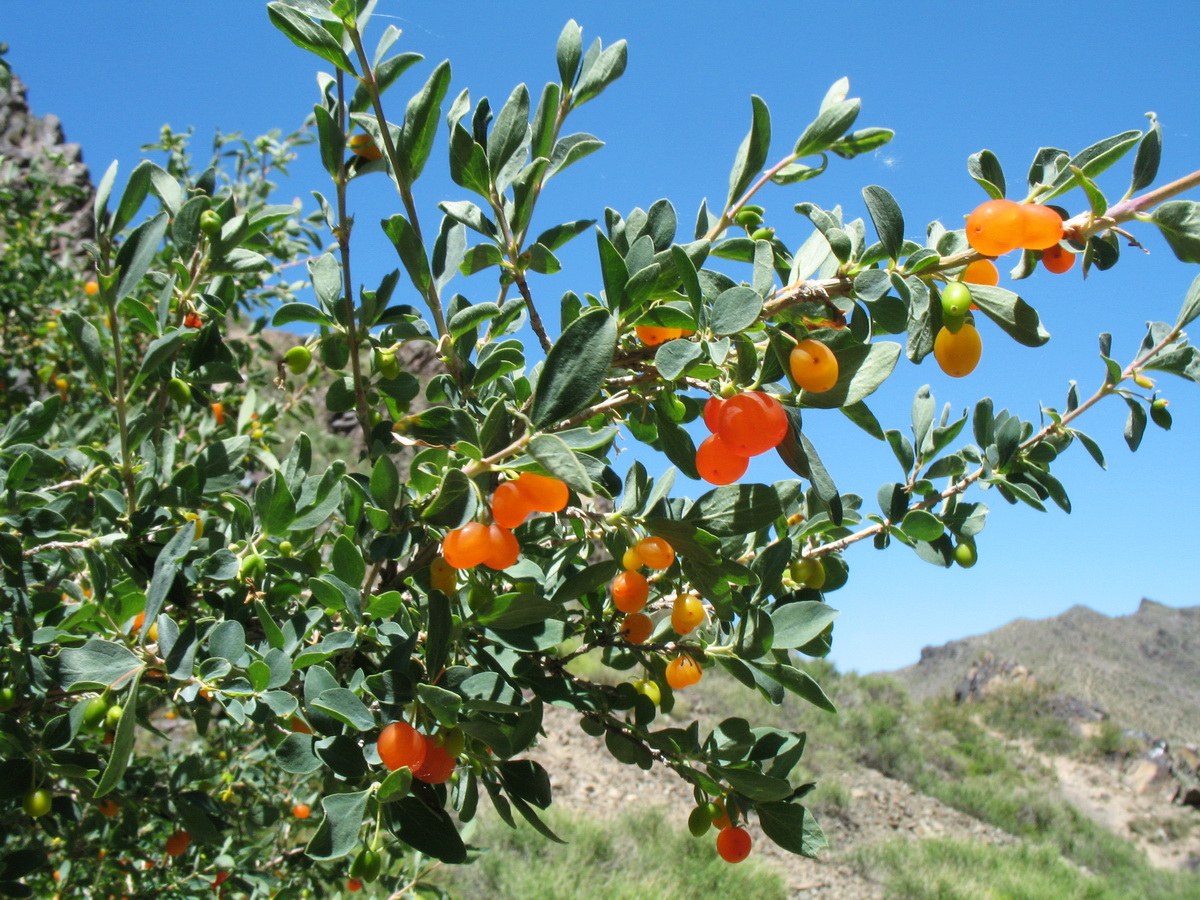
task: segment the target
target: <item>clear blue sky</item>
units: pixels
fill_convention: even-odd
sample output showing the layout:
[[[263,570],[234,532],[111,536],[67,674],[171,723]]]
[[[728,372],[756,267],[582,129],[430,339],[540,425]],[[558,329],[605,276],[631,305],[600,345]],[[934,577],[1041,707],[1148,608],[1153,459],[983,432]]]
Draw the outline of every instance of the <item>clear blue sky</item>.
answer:
[[[1076,151],[1097,140],[1144,124],[1147,110],[1158,112],[1166,139],[1159,182],[1200,169],[1200,74],[1195,65],[1193,4],[1156,0],[1085,7],[1064,3],[841,3],[835,9],[764,0],[755,4],[379,0],[374,35],[388,22],[405,30],[398,47],[427,56],[390,94],[393,120],[439,59],[453,60],[452,97],[464,86],[498,105],[521,80],[536,94],[555,75],[553,45],[566,19],[575,17],[589,39],[629,40],[629,70],[608,92],[579,111],[572,126],[605,139],[608,146],[552,184],[539,211],[541,226],[672,199],[683,223],[690,223],[703,196],[720,205],[736,149],[749,124],[749,95],[762,95],[773,116],[772,159],[788,152],[831,82],[845,74],[864,105],[858,124],[896,129],[894,143],[853,163],[834,159],[823,178],[762,195],[783,240],[796,247],[810,228],[791,208],[798,201],[844,205],[850,218],[866,214],[858,191],[866,184],[883,184],[904,207],[908,236],[921,240],[926,222],[939,218],[951,228],[985,196],[966,174],[967,155],[986,147],[995,151],[1018,186],[1039,145]],[[1140,452],[1130,455],[1121,437],[1125,405],[1112,401],[1078,423],[1105,447],[1110,469],[1103,473],[1075,446],[1056,470],[1074,502],[1074,515],[1010,507],[992,491],[973,494],[993,508],[975,569],[932,568],[900,545],[881,553],[861,543],[847,552],[852,581],[827,599],[844,613],[836,625],[834,657],[842,667],[874,672],[914,662],[922,646],[992,629],[1017,616],[1045,618],[1080,602],[1111,615],[1131,613],[1143,596],[1174,606],[1200,604],[1194,513],[1200,505],[1200,390],[1179,380],[1162,378],[1177,424],[1169,435],[1151,426]],[[248,0],[86,2],[61,0],[53,4],[6,4],[0,36],[38,114],[58,114],[70,140],[81,143],[96,178],[115,157],[127,174],[164,123],[196,127],[198,155],[215,128],[255,134],[297,126],[313,106],[319,60],[293,46],[268,23],[264,4]],[[1122,362],[1137,347],[1147,319],[1172,320],[1198,268],[1177,262],[1154,230],[1137,232],[1152,255],[1127,250],[1120,267],[1091,277],[1037,275],[1018,286],[1055,336],[1040,352],[1017,346],[985,322],[983,361],[970,379],[949,380],[929,361],[919,368],[904,362],[871,405],[885,426],[907,429],[912,394],[923,383],[958,412],[983,395],[1032,419],[1040,403],[1062,407],[1069,378],[1088,392],[1099,382],[1096,334],[1109,330]],[[898,477],[891,454],[833,412],[804,419],[839,487],[873,500],[878,484]],[[370,284],[398,263],[371,225],[399,205],[381,177],[351,190],[360,232],[373,249],[356,264],[356,276]],[[551,309],[565,290],[598,291],[593,241],[584,235],[562,256],[565,272],[532,283]],[[417,197],[429,219],[435,203],[462,194],[444,177],[444,132]],[[327,188],[312,149],[279,191],[282,202]],[[494,297],[493,280],[481,275],[452,287],[480,300]],[[1130,170],[1126,159],[1101,180],[1112,196],[1123,194]],[[762,456],[746,477],[768,482],[789,474]],[[1072,193],[1065,203],[1078,212],[1083,198]]]

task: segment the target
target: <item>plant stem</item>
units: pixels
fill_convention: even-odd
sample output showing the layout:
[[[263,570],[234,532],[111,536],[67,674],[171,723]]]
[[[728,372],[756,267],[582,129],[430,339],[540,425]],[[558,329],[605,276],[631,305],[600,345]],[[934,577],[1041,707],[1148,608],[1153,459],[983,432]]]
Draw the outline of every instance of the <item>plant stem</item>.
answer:
[[[127,402],[120,325],[115,302],[110,288],[105,288],[104,293],[113,343],[114,361],[114,392],[112,398],[117,415],[121,448],[121,474],[127,499],[127,512],[131,521],[136,509],[136,484],[134,479],[131,458],[130,436],[127,421]]]

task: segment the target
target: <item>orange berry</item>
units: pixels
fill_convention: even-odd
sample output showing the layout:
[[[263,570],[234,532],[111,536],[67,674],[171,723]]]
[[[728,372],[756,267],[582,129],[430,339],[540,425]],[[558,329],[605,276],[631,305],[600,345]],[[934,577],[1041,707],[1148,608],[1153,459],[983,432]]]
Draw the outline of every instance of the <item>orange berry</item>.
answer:
[[[492,494],[492,516],[496,524],[508,529],[514,529],[524,522],[532,510],[528,500],[515,481],[501,483]]]
[[[717,835],[717,850],[722,859],[730,863],[737,863],[746,859],[750,852],[752,843],[749,833],[744,829],[736,827],[723,828]]]
[[[210,404],[217,425],[219,426],[224,424],[225,420],[223,402],[217,401]]]
[[[631,571],[635,571],[645,565],[636,546],[625,549],[622,558],[622,565],[624,569]]]
[[[177,857],[183,854],[187,849],[191,841],[191,835],[186,831],[182,830],[178,830],[171,835],[168,839],[165,846],[166,853],[171,856]]]
[[[1057,244],[1055,244],[1043,250],[1041,258],[1043,266],[1051,273],[1060,274],[1064,273],[1071,269],[1075,260],[1075,254]]]
[[[725,803],[723,798],[718,798],[708,805],[713,826],[719,830],[733,827],[731,819],[726,809]]]
[[[1022,207],[1024,218],[1024,229],[1022,241],[1019,246],[1026,249],[1043,250],[1055,245],[1063,238],[1063,220],[1057,211],[1047,206],[1025,203]]]
[[[623,613],[638,613],[646,604],[649,594],[649,584],[645,577],[636,571],[623,571],[614,578],[611,587],[614,606]]]
[[[472,568],[484,562],[492,552],[491,538],[488,526],[475,522],[470,522],[460,528],[448,532],[443,541],[443,556],[448,564],[456,569]]]
[[[963,377],[971,373],[980,361],[982,347],[981,339],[975,326],[969,321],[961,325],[957,332],[952,332],[945,327],[941,328],[935,339],[934,354],[939,365],[945,373],[953,377]]]
[[[702,670],[699,664],[690,656],[686,654],[681,654],[671,661],[666,668],[666,679],[668,684],[672,689],[677,690],[693,685],[700,681],[702,677]]]
[[[99,292],[99,286],[97,281],[90,280],[85,282],[84,289],[86,295],[93,296]]]
[[[669,568],[675,559],[675,553],[669,542],[659,537],[651,536],[642,539],[636,547],[636,551],[642,562],[651,569],[662,570]]]
[[[993,199],[980,204],[966,219],[966,236],[971,246],[982,255],[994,257],[1002,255],[1020,246],[1024,235],[1025,218],[1023,205],[1007,199]]]
[[[382,159],[382,153],[369,134],[359,133],[351,136],[347,142],[347,147],[355,154],[370,161],[374,161]]]
[[[380,734],[377,745],[377,750],[382,761],[392,772],[405,766],[414,771],[423,763],[429,748],[429,743],[427,738],[406,722],[394,722],[384,727]]]
[[[412,773],[414,778],[429,784],[441,784],[448,781],[456,766],[456,759],[450,755],[442,744],[429,739],[424,760]]]
[[[292,811],[293,816],[298,819],[306,819],[310,817],[311,813],[311,809],[308,804],[298,803],[293,806]]]
[[[546,513],[552,513],[560,511],[568,505],[569,493],[566,484],[559,479],[530,472],[523,472],[518,477],[515,484],[533,510]]]
[[[734,482],[744,474],[748,467],[749,459],[732,451],[719,435],[714,433],[703,441],[697,451],[696,464],[698,473],[703,480],[715,485],[726,485]]]
[[[682,337],[682,329],[678,328],[645,326],[635,326],[636,335],[642,343],[648,346],[654,346]]]
[[[991,286],[997,285],[999,280],[999,271],[991,260],[981,259],[968,264],[961,276],[962,282]]]
[[[347,882],[347,889],[351,892],[357,892],[361,890],[363,885],[363,880],[359,878],[350,878]]]
[[[133,621],[131,632],[133,634],[139,633],[145,619],[145,612],[144,609],[141,613],[140,611]]]
[[[692,594],[684,594],[677,597],[673,605],[671,620],[673,629],[680,635],[688,634],[704,621],[705,615],[703,604],[699,597]]]
[[[485,565],[496,570],[503,570],[515,565],[519,558],[520,548],[519,543],[511,531],[498,525],[490,525],[488,529],[488,555],[483,561]]]
[[[726,399],[713,394],[706,402],[703,413],[703,418],[706,426],[710,432],[716,432],[719,415],[722,407],[726,401]]]
[[[202,318],[194,312],[190,312],[186,314],[183,324],[186,327],[196,329],[202,328],[203,322]]]
[[[822,393],[830,390],[836,385],[839,377],[839,367],[837,359],[828,346],[814,339],[807,339],[800,342],[792,350],[789,357],[789,366],[793,379],[800,388],[815,393]]]
[[[653,630],[653,622],[648,616],[640,612],[635,612],[625,616],[621,623],[618,634],[621,638],[629,643],[640,644],[646,642]]]
[[[110,798],[104,798],[97,806],[98,811],[106,817],[114,817],[118,815],[120,811],[120,807]]]
[[[723,404],[717,417],[716,432],[733,453],[746,457],[755,456],[775,447],[787,433],[788,423],[786,414],[778,400],[764,392],[752,391],[732,397]]]
[[[431,564],[430,574],[431,586],[446,595],[451,595],[457,591],[457,578],[455,570],[441,557],[436,557]]]

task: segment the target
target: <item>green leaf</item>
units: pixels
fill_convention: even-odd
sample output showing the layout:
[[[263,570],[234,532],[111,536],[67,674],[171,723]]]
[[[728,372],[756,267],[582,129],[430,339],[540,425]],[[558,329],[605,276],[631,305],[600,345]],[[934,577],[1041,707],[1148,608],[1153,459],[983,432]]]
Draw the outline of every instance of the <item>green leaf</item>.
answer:
[[[1152,184],[1157,175],[1161,157],[1162,143],[1162,129],[1155,112],[1149,112],[1145,114],[1150,121],[1150,127],[1140,140],[1133,168],[1130,193],[1140,191]]]
[[[556,45],[556,59],[562,85],[568,89],[572,87],[578,74],[580,61],[582,57],[582,28],[571,18],[561,32]]]
[[[355,74],[353,66],[340,44],[327,29],[313,23],[306,15],[281,2],[272,2],[267,4],[269,17],[274,25],[296,45],[313,53],[351,75]]]
[[[1051,337],[1043,326],[1036,311],[1015,293],[995,286],[979,285],[971,285],[971,296],[978,308],[1020,344],[1031,347],[1043,346]]]
[[[1006,187],[1003,171],[998,159],[991,150],[984,149],[970,156],[968,162],[968,171],[970,175],[988,194],[992,199],[1001,199],[1005,197]]]
[[[311,705],[333,717],[344,724],[361,732],[370,730],[377,726],[369,710],[358,696],[348,689],[340,687],[322,691]]]
[[[1200,315],[1200,276],[1197,276],[1191,284],[1183,302],[1176,323],[1176,328],[1183,328]]]
[[[458,468],[447,468],[439,490],[433,501],[422,515],[423,519],[433,524],[449,528],[456,528],[473,519],[478,508],[477,493],[469,478]]]
[[[771,137],[771,124],[769,111],[765,102],[756,95],[751,95],[752,123],[749,131],[739,147],[730,177],[728,198],[726,202],[726,209],[730,208],[744,193],[762,169],[767,159]]]
[[[774,632],[773,649],[792,649],[802,647],[820,635],[839,614],[839,611],[819,601],[799,601],[783,604],[775,609],[771,616]]]
[[[105,395],[109,395],[109,376],[107,363],[102,350],[99,333],[94,325],[72,310],[64,310],[59,317],[63,327],[78,349],[92,380],[98,384]]]
[[[529,139],[529,98],[528,89],[523,83],[514,89],[498,115],[488,140],[486,151],[490,170],[498,175]]]
[[[822,393],[803,391],[799,393],[800,402],[805,406],[829,409],[848,406],[858,403],[874,392],[892,374],[901,352],[900,345],[890,340],[864,345],[855,345],[836,351],[839,368],[838,381],[830,390]]]
[[[1078,168],[1086,176],[1093,178],[1111,166],[1135,145],[1142,138],[1142,132],[1134,130],[1121,133],[1092,145],[1072,157],[1065,171],[1061,172],[1053,183],[1053,188],[1049,193],[1039,197],[1039,201],[1044,203],[1051,199],[1067,192],[1079,182],[1072,168]]]
[[[113,301],[118,302],[131,294],[149,269],[155,258],[169,223],[169,218],[166,212],[161,212],[135,229],[128,237],[118,252],[116,262],[120,272]]]
[[[805,130],[795,145],[794,153],[798,158],[817,153],[828,148],[848,131],[858,116],[862,101],[855,99],[841,100],[827,106]]]
[[[780,683],[788,690],[820,708],[832,713],[837,713],[836,707],[824,692],[818,683],[805,671],[782,663],[767,664],[756,662],[748,662],[751,666]]]
[[[514,592],[487,598],[478,605],[472,615],[471,620],[480,625],[501,630],[520,628],[524,626],[543,622],[548,618],[562,612],[562,607],[557,603],[546,600],[537,595],[520,592]]]
[[[402,174],[406,182],[411,183],[419,177],[429,156],[440,116],[440,105],[445,96],[451,77],[450,63],[444,60],[434,70],[420,92],[413,96],[408,103],[397,149],[400,160]]]
[[[809,858],[816,858],[817,854],[828,845],[822,830],[810,812],[800,804],[781,802],[757,804],[756,809],[764,834],[780,847],[792,853]]]
[[[282,769],[290,774],[306,775],[315,771],[322,765],[321,761],[313,752],[313,737],[309,735],[300,733],[288,734],[284,739],[275,749],[276,759]]]
[[[625,40],[620,40],[604,50],[592,60],[590,65],[585,61],[572,97],[572,109],[600,94],[608,86],[623,74],[627,60],[627,45]]]
[[[370,790],[326,795],[321,799],[324,817],[318,829],[306,849],[307,855],[314,860],[331,860],[343,858],[358,847],[361,828]]]
[[[572,449],[558,436],[551,434],[538,434],[529,442],[528,449],[529,455],[535,459],[553,476],[566,483],[568,487],[584,495],[592,495],[592,484],[586,470]]]
[[[893,139],[895,132],[891,129],[876,127],[868,127],[850,133],[829,147],[832,152],[845,159],[850,159],[865,152],[869,152],[887,144]]]
[[[420,237],[403,215],[396,213],[390,218],[381,222],[382,228],[395,247],[416,289],[424,296],[428,293],[432,284],[432,277],[422,241]]]
[[[1178,259],[1188,263],[1200,263],[1200,201],[1173,200],[1162,204],[1153,212],[1153,220]]]
[[[120,718],[116,728],[108,762],[93,794],[94,799],[107,794],[120,783],[129,763],[134,747],[137,713],[138,689],[143,670],[139,669],[133,677]]]
[[[531,419],[535,427],[542,428],[567,419],[588,406],[601,387],[611,365],[617,338],[617,323],[604,309],[594,308],[586,311],[567,326],[550,350],[538,379],[531,412]]]
[[[339,535],[334,543],[331,555],[331,561],[334,574],[345,583],[353,586],[363,584],[366,572],[366,566],[361,552],[355,542],[345,535]]]
[[[840,525],[843,517],[843,510],[840,496],[833,480],[820,459],[815,447],[803,432],[800,411],[790,406],[784,406],[789,419],[789,431],[776,449],[784,463],[793,471],[811,481],[818,496],[828,509],[831,521]]]
[[[753,769],[746,768],[713,766],[710,770],[713,775],[726,782],[739,794],[757,803],[782,800],[792,794],[792,788],[786,780],[765,775]]]
[[[309,304],[297,302],[282,304],[276,311],[272,319],[272,327],[278,327],[297,322],[301,322],[331,327],[333,322],[323,311]]]
[[[743,285],[737,285],[721,292],[714,301],[709,318],[709,325],[715,335],[729,335],[741,332],[755,323],[761,314],[763,303],[762,297],[752,289]]]
[[[904,240],[904,222],[901,209],[889,192],[880,186],[871,185],[862,189],[862,194],[880,241],[889,257],[894,260],[900,256]]]
[[[710,533],[722,537],[746,534],[768,526],[783,513],[777,493],[767,485],[749,483],[720,486],[697,499],[685,517]]]
[[[900,525],[904,533],[915,540],[931,542],[943,534],[944,529],[941,521],[930,512],[919,509],[913,509],[906,513]]]
[[[457,864],[467,862],[466,848],[455,824],[443,808],[433,807],[415,796],[409,796],[387,806],[391,813],[393,828],[397,837],[402,841],[420,852],[449,864]]]
[[[658,349],[655,355],[655,366],[662,377],[669,381],[673,381],[681,377],[690,367],[694,363],[703,356],[703,351],[700,345],[694,341],[683,339],[675,339],[662,344]]]
[[[58,679],[60,687],[64,690],[94,689],[99,690],[122,687],[124,682],[140,673],[144,667],[142,662],[124,646],[112,642],[91,638],[82,647],[62,649],[58,657]]]
[[[610,309],[621,310],[624,305],[625,288],[629,278],[629,273],[624,260],[609,238],[597,228],[597,240],[605,298]]]

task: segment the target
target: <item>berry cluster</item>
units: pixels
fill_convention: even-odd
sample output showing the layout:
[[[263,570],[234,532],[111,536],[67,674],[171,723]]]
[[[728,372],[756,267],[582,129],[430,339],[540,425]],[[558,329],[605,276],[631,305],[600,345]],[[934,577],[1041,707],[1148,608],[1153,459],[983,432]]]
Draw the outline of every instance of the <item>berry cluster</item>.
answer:
[[[377,751],[382,762],[391,772],[406,766],[411,771],[414,778],[429,784],[442,784],[448,781],[457,764],[457,757],[463,750],[463,733],[457,729],[444,730],[437,735],[431,737],[423,734],[406,722],[398,721],[385,726],[380,733],[377,745]]]
[[[1064,273],[1073,266],[1075,254],[1060,245],[1064,235],[1063,219],[1055,209],[1042,205],[1016,202],[1004,199],[992,199],[978,206],[967,218],[966,231],[967,239],[973,248],[986,256],[1000,256],[1016,248],[1041,251],[1043,264],[1051,273]]]
[[[751,850],[752,840],[747,830],[734,825],[725,807],[723,799],[719,798],[694,808],[688,818],[688,829],[694,837],[701,837],[711,828],[717,828],[716,848],[719,855],[728,863],[738,863],[747,858]]]
[[[941,291],[941,303],[943,326],[935,337],[934,356],[942,370],[952,377],[964,377],[975,369],[981,356],[982,346],[981,338],[969,315],[969,311],[973,308],[971,292],[964,282],[948,282]]]
[[[725,399],[714,396],[707,401],[702,418],[712,434],[701,443],[696,456],[696,467],[701,478],[715,485],[730,484],[742,476],[748,468],[749,458],[774,448],[782,441],[789,427],[786,413],[777,399],[761,391],[750,391]]]
[[[475,521],[448,532],[443,540],[442,559],[436,562],[431,577],[435,580],[434,587],[446,593],[452,592],[457,585],[453,573],[444,569],[468,569],[482,564],[497,570],[509,568],[517,562],[521,547],[512,532],[533,512],[559,512],[567,506],[569,492],[565,484],[556,478],[523,471],[517,479],[500,484],[492,495],[492,514],[495,524],[487,525]]]

